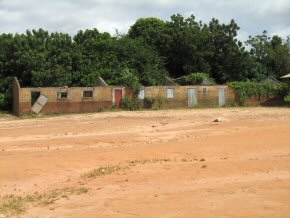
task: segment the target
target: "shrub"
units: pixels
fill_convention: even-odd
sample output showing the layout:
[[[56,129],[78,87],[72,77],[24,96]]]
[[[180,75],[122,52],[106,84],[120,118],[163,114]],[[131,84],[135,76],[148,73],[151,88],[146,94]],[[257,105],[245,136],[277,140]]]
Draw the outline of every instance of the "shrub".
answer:
[[[144,108],[148,108],[146,109],[152,108],[153,105],[155,101],[156,100],[152,98],[148,98],[146,96],[143,100]]]
[[[288,95],[284,97],[284,100],[285,104],[290,105],[290,95]]]
[[[138,99],[134,98],[123,98],[121,104],[123,109],[127,109],[131,111],[138,110],[139,110],[141,103],[142,102]]]
[[[117,165],[108,165],[110,166],[101,167],[94,169],[93,170],[86,173],[82,175],[82,178],[95,178],[101,176],[110,175],[114,173],[125,169]]]
[[[0,93],[0,108],[2,108],[4,106],[5,98],[4,94],[2,93]]]
[[[233,82],[229,83],[230,88],[231,87],[235,90],[239,98],[241,104],[242,103],[243,104],[246,99],[252,96],[260,97],[264,96],[265,97],[270,97],[279,96],[283,97],[287,94],[288,86],[285,84],[280,85],[272,84],[265,84],[253,82]]]
[[[163,96],[157,96],[155,99],[156,105],[157,103],[158,108],[160,108],[164,107],[167,102],[167,98]]]
[[[0,93],[0,110],[5,110],[12,109],[12,103],[13,99],[12,94],[12,90],[10,91],[11,90],[7,91],[4,93]]]
[[[131,88],[136,96],[139,92],[141,87],[139,82],[138,71],[134,69],[129,68],[125,68],[121,70],[115,73],[117,74],[113,76],[115,77],[107,81],[108,83],[112,85],[120,85]]]
[[[191,85],[201,84],[203,81],[205,79],[211,82],[213,82],[215,81],[211,78],[210,77],[208,73],[193,73],[185,77],[186,84]]]

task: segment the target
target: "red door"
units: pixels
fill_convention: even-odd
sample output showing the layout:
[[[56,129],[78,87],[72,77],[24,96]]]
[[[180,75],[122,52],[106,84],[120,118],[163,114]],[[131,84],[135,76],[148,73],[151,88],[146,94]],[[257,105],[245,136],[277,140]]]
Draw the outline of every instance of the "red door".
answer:
[[[122,99],[122,90],[120,89],[116,89],[118,90],[114,90],[115,100],[115,105],[119,107]]]

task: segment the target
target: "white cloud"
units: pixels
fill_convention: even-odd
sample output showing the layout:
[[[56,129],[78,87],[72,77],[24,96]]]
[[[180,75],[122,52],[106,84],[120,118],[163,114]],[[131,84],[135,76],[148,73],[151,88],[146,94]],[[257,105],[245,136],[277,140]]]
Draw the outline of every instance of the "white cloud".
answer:
[[[233,17],[241,28],[239,35],[239,39],[245,39],[247,34],[255,35],[260,33],[266,29],[271,34],[281,33],[284,37],[290,34],[290,20],[289,16],[290,12],[290,0],[221,0],[198,0],[200,1],[186,0],[181,1],[173,0],[72,0],[64,0],[60,1],[54,0],[0,0],[0,33],[7,32],[23,32],[27,29],[38,28],[43,28],[52,31],[60,31],[74,34],[81,29],[93,28],[114,33],[116,28],[124,33],[139,17],[157,17],[163,19],[169,19],[171,15],[178,13],[187,16],[194,14],[198,20],[206,22],[210,21],[213,16],[223,22],[228,23]]]

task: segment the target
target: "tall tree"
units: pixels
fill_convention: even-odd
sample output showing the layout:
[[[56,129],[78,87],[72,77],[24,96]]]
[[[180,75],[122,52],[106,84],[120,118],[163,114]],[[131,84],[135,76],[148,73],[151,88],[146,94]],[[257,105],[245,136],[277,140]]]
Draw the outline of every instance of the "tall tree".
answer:
[[[213,50],[213,56],[209,60],[211,68],[210,72],[212,76],[216,81],[220,83],[224,83],[228,81],[239,80],[246,80],[249,73],[250,73],[249,64],[250,58],[248,54],[245,50],[241,42],[237,40],[237,32],[239,29],[239,27],[233,19],[229,24],[221,24],[217,19],[213,19],[209,24],[209,30],[211,34],[211,42]]]
[[[250,46],[250,52],[255,61],[260,65],[263,66],[263,72],[264,76],[272,76],[277,78],[290,71],[290,49],[287,42],[283,42],[282,38],[276,35],[272,37],[268,36],[266,31],[264,31],[263,34],[254,37],[250,37],[246,42],[247,45]]]

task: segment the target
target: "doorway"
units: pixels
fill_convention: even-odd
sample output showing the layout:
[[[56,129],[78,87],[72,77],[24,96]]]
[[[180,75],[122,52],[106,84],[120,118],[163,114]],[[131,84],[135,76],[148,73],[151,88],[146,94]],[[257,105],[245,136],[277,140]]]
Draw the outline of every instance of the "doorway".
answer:
[[[35,105],[34,104],[40,96],[40,92],[36,91],[32,91],[31,94],[31,106]]]
[[[118,107],[120,107],[122,99],[122,89],[114,89],[114,104]]]
[[[219,88],[218,93],[219,91],[219,106],[222,107],[226,105],[225,92],[225,88]]]
[[[189,88],[187,92],[188,92],[188,107],[195,107],[197,104],[197,93],[196,89],[192,88]]]

